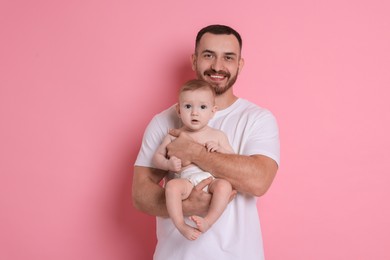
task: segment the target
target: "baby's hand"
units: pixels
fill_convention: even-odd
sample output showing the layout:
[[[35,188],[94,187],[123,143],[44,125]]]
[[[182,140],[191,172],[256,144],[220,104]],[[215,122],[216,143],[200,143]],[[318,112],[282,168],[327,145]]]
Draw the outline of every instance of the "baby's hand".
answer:
[[[207,143],[206,141],[205,146],[208,152],[218,152],[219,148],[220,149],[219,145],[215,142],[211,141],[208,142]]]
[[[172,156],[168,161],[168,170],[175,172],[177,172],[181,170],[182,166],[181,160],[178,158],[174,156]]]

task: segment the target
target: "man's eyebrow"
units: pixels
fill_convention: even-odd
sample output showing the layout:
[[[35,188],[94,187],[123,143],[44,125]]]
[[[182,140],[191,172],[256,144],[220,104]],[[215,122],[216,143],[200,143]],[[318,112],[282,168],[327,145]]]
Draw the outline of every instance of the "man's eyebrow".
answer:
[[[228,52],[226,53],[225,54],[225,55],[232,56],[237,56],[237,54],[233,52]]]
[[[201,52],[204,53],[210,53],[214,54],[215,52],[207,49]]]
[[[224,55],[231,56],[239,56],[234,52],[228,52],[224,53]],[[214,54],[217,52],[213,51],[207,49],[201,52],[204,53],[209,53]]]

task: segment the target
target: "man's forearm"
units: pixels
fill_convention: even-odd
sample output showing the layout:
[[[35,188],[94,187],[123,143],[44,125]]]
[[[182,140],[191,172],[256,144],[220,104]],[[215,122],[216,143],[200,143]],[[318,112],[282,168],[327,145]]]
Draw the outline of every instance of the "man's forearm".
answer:
[[[268,157],[261,155],[257,155],[249,156],[233,154],[212,153],[208,152],[203,146],[196,144],[192,144],[189,150],[193,151],[192,158],[192,162],[196,164],[202,169],[211,173],[216,177],[223,178],[229,181],[237,191],[247,193],[256,196],[262,196],[269,188],[276,174],[278,167],[275,161]]]
[[[156,216],[167,217],[168,215],[165,200],[165,189],[160,186],[159,184],[166,174],[164,171],[156,169],[144,167],[136,166],[135,165],[134,172],[132,190],[132,196],[133,204],[137,209],[146,213],[150,215]]]
[[[160,181],[166,176],[166,172],[161,170],[145,167],[135,166],[134,171],[132,193],[133,205],[139,210],[150,215],[164,217],[169,217],[166,205],[165,193],[165,189],[159,185]],[[194,215],[203,215],[207,212],[210,202],[211,197],[210,194],[202,192],[203,186],[196,188],[195,192],[196,194],[192,194],[187,200],[183,201],[183,214],[187,216]],[[204,181],[205,185],[210,182]]]

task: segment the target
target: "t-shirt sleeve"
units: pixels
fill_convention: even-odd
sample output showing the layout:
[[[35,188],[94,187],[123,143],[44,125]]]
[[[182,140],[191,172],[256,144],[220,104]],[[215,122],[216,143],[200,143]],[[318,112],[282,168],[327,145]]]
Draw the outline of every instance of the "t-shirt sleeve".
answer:
[[[153,167],[152,159],[154,154],[157,150],[163,139],[166,136],[168,129],[164,128],[159,121],[158,116],[155,116],[150,122],[147,127],[144,133],[142,142],[141,147],[136,160],[135,163],[136,166]]]
[[[252,123],[251,130],[244,148],[244,153],[248,155],[252,155],[259,154],[264,155],[271,158],[276,161],[279,166],[280,162],[280,150],[279,131],[277,122],[274,116],[270,111],[266,111],[266,113],[262,113],[255,118]]]
[[[170,129],[180,127],[180,121],[177,116],[175,108],[175,104],[169,108],[154,116],[148,125],[144,133],[142,142],[141,147],[135,162],[135,166],[154,167],[152,162],[154,153],[155,153]]]

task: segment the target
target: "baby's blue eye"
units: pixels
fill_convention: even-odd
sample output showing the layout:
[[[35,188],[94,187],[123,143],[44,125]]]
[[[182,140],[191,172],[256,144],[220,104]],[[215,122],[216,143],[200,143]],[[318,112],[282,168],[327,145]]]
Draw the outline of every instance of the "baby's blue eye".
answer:
[[[207,109],[207,106],[205,105],[201,105],[201,109]]]
[[[185,106],[184,104],[184,108],[189,109],[191,108],[191,105],[190,104],[186,104]]]

